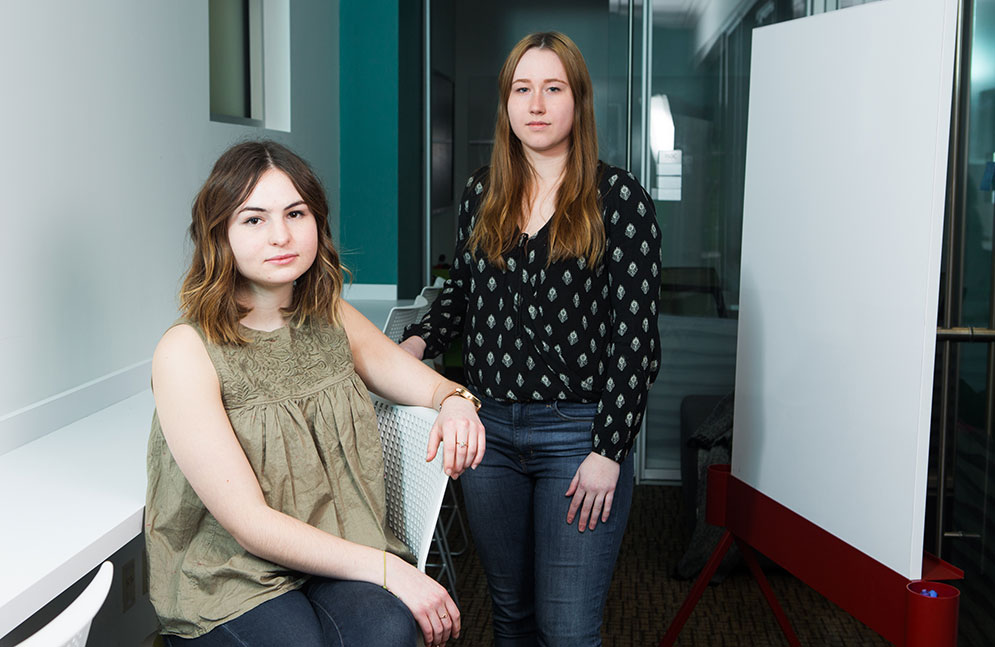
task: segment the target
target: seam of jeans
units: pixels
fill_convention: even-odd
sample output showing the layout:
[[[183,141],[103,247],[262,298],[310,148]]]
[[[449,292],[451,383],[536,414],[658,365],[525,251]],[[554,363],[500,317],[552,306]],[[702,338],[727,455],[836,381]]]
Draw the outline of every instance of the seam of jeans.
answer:
[[[244,647],[249,647],[248,643],[247,643],[226,625],[220,625],[220,627],[234,639],[238,641],[238,643]]]
[[[596,416],[580,418],[582,417],[572,417],[561,411],[557,402],[554,402],[552,408],[555,413],[563,420],[569,422],[584,422],[593,423],[596,418]]]
[[[312,599],[311,602],[313,607],[319,610],[327,617],[334,627],[338,636],[339,644],[344,646],[345,642],[342,636],[337,622],[328,610],[323,605]]]

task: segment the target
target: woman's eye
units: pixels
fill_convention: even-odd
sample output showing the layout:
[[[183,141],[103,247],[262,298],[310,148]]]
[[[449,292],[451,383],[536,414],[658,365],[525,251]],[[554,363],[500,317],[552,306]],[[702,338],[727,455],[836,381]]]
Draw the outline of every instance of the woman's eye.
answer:
[[[253,225],[260,224],[258,223],[262,222],[261,218],[254,216],[250,216],[252,217],[249,217],[244,220],[244,224]]]
[[[516,93],[518,93],[522,94],[528,92],[528,88],[526,87],[519,87],[512,90]]]
[[[304,216],[305,215],[303,211],[299,210],[295,210],[288,213],[288,217],[295,218],[300,218]]]
[[[561,88],[557,86],[550,86],[547,90],[552,93],[556,93],[562,91],[562,88]]]

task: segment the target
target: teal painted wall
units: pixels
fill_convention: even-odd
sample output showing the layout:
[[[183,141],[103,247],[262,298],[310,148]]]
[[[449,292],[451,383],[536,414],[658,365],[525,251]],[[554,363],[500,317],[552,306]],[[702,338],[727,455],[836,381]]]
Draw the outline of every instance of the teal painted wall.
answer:
[[[354,283],[397,284],[398,280],[398,127],[398,84],[399,0],[378,0],[367,2],[344,0],[339,7],[339,36],[340,176],[340,250],[345,264],[353,272]]]

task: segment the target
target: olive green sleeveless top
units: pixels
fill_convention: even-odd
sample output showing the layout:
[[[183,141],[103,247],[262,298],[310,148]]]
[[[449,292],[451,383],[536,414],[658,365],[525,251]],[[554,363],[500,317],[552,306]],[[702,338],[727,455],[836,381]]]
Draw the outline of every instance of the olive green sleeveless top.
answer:
[[[384,469],[376,417],[367,389],[355,372],[349,342],[341,326],[312,321],[299,327],[287,326],[268,333],[242,328],[252,343],[242,346],[209,344],[196,324],[218,375],[224,407],[239,442],[257,478],[268,506],[347,540],[392,552],[414,561],[402,543],[386,528]],[[247,553],[211,515],[175,463],[162,434],[158,417],[154,414],[147,456],[148,480],[145,526],[150,578],[150,596],[165,633],[192,639],[276,596],[302,586],[308,577]]]

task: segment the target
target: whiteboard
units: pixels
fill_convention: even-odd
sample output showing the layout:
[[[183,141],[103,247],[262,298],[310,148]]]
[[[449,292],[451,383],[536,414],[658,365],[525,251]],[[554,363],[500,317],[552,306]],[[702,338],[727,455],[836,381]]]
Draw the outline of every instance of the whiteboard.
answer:
[[[902,575],[915,580],[921,573],[928,449],[956,13],[955,0],[886,0],[754,30],[748,128],[732,475]]]

